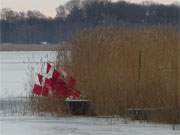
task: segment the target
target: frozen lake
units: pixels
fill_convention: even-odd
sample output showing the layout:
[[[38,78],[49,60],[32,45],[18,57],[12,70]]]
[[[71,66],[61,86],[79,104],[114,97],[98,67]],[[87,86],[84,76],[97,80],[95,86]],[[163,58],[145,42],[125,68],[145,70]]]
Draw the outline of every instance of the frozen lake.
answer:
[[[180,127],[176,125],[176,130],[172,130],[172,125],[151,124],[135,122],[120,120],[109,118],[82,117],[63,117],[59,118],[46,116],[46,117],[31,116],[27,116],[17,115],[8,114],[10,109],[14,112],[20,112],[16,109],[23,110],[25,105],[27,107],[28,103],[20,98],[20,100],[11,97],[20,97],[27,96],[30,92],[28,80],[36,81],[36,74],[39,72],[44,72],[45,68],[44,68],[46,61],[55,61],[57,53],[56,52],[42,51],[33,51],[31,52],[0,52],[0,98],[7,99],[0,102],[0,135],[180,135]],[[33,74],[31,74],[30,70],[33,70]]]
[[[43,68],[46,62],[49,61],[55,61],[57,53],[53,51],[24,51],[26,52],[21,51],[3,52],[0,52],[0,98],[15,97],[29,96],[28,95],[30,91],[29,88],[29,81],[31,81],[31,82],[36,80],[36,74],[39,72],[43,72],[42,70],[46,69],[44,68]],[[31,74],[31,71],[33,71],[33,74]]]
[[[39,117],[1,117],[0,120],[0,134],[3,135],[178,135],[180,134],[180,130],[172,130],[172,126],[170,125],[144,124],[146,123],[130,122],[124,123],[124,121],[122,120],[113,119],[109,118],[108,119],[104,118],[82,117],[69,117],[59,118],[45,117],[47,118]]]

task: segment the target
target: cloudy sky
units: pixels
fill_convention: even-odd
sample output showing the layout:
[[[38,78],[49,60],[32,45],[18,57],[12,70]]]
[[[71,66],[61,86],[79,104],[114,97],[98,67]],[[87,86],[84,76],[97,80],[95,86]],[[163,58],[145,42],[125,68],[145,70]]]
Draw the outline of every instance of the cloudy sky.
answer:
[[[70,0],[0,0],[0,4],[1,8],[10,8],[17,11],[21,11],[34,10],[38,10],[47,15],[48,16],[54,16],[56,14],[55,9],[57,7],[60,5],[64,4],[65,3]],[[160,3],[169,4],[173,2],[174,1],[176,0],[153,0],[156,2]],[[125,0],[127,1],[139,3],[143,1],[146,1],[144,0]],[[119,1],[117,0],[112,0],[115,1]]]

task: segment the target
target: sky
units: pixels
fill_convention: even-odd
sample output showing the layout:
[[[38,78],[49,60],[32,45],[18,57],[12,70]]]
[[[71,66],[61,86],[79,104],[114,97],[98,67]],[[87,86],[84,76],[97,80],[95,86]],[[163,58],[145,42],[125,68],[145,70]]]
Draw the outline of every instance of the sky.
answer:
[[[53,16],[51,17],[55,16],[56,13],[55,9],[60,5],[62,5],[68,1],[70,0],[0,0],[0,8],[10,8],[16,11],[21,11],[34,10],[38,10],[44,14],[48,16]],[[174,1],[176,0],[154,0],[154,1],[159,3],[170,4]],[[125,0],[128,1],[138,3],[139,3],[146,0]],[[117,0],[111,0],[114,1],[119,1]]]

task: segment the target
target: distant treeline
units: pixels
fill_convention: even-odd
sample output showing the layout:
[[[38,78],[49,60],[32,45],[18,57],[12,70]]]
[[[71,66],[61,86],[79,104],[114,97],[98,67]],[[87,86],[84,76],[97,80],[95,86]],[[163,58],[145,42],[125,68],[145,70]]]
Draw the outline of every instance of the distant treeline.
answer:
[[[124,2],[117,2],[115,3],[108,0],[73,0],[63,5],[65,6],[60,6],[56,9],[57,13],[56,17],[52,18],[44,15],[38,11],[18,12],[14,11],[10,9],[2,9],[1,12],[0,28],[1,32],[0,38],[2,43],[29,43],[27,44],[36,43],[40,43],[44,42],[51,43],[58,43],[66,41],[71,38],[74,33],[79,31],[85,28],[93,28],[97,26],[130,26],[153,25],[174,25],[178,26],[179,22],[179,17],[180,7],[174,4],[168,5],[157,4],[153,3],[147,2],[140,4],[135,4]]]

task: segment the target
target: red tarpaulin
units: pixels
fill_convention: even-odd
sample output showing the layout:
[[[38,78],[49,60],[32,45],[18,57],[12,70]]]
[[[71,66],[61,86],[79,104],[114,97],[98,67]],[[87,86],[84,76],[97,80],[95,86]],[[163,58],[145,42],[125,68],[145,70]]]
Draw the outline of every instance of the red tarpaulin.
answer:
[[[48,88],[52,88],[53,84],[53,80],[51,79],[46,78],[45,81],[45,85],[44,83],[45,86],[44,87]]]
[[[42,84],[43,78],[44,77],[40,74],[38,74],[39,83]]]
[[[46,73],[48,73],[50,71],[51,67],[51,66],[48,62],[47,64],[47,69]]]
[[[49,91],[52,92],[53,95],[59,97],[65,97],[80,98],[80,94],[81,95],[79,91],[75,89],[74,88],[76,84],[76,79],[72,77],[69,78],[67,84],[64,79],[60,78],[60,76],[61,74],[63,78],[63,75],[66,76],[66,80],[67,78],[67,74],[64,69],[62,66],[61,72],[62,74],[59,73],[58,70],[54,69],[53,73],[52,78],[45,78],[45,82],[43,85],[43,76],[40,74],[38,74],[38,78],[41,85],[42,86],[35,84],[33,89],[33,93],[39,96],[49,96]],[[51,69],[51,65],[48,63],[47,64],[47,68],[46,72],[48,73]]]
[[[76,83],[76,80],[72,77],[70,77],[70,78],[67,85],[69,89],[70,88],[74,88]]]
[[[56,70],[54,70],[53,75],[53,79],[58,79],[60,75],[60,73]]]
[[[39,96],[40,96],[42,91],[42,87],[39,85],[35,84],[33,89],[33,93]]]
[[[72,90],[71,95],[75,98],[80,98],[80,94],[81,95],[79,91],[77,90]]]
[[[49,94],[49,92],[48,88],[44,87],[42,91],[42,96],[46,96],[46,98]]]
[[[56,80],[53,82],[53,89],[55,93],[55,96],[66,97],[69,95],[69,91],[66,84],[64,80],[60,79]]]

